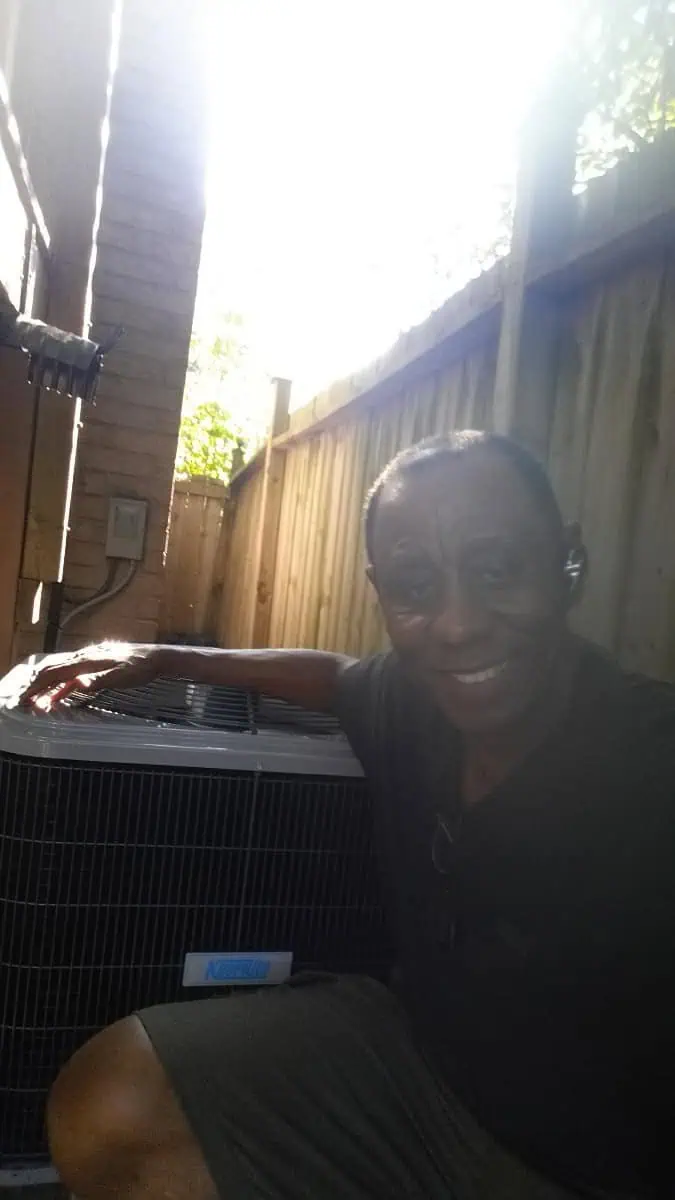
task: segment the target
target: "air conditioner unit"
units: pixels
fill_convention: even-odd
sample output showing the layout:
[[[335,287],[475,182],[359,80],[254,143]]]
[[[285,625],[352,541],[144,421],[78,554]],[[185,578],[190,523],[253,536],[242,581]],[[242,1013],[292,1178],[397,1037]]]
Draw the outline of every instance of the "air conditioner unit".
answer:
[[[136,691],[79,696],[57,713],[40,715],[11,706],[26,669],[17,668],[0,685],[0,1186],[38,1180],[48,1165],[43,1126],[44,1098],[62,1063],[97,1030],[138,1008],[167,1001],[204,998],[218,988],[272,982],[304,968],[386,975],[390,960],[373,859],[370,801],[359,766],[332,719],[237,691],[162,680]]]

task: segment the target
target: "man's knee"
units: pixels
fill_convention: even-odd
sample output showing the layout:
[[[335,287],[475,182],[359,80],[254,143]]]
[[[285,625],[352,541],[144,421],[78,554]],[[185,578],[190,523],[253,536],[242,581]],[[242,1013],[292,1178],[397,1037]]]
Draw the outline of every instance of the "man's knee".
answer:
[[[176,1105],[162,1068],[139,1020],[130,1017],[106,1029],[79,1050],[61,1072],[50,1094],[47,1111],[48,1136],[52,1159],[64,1184],[77,1196],[108,1195],[119,1184],[128,1186],[161,1142],[176,1135]]]

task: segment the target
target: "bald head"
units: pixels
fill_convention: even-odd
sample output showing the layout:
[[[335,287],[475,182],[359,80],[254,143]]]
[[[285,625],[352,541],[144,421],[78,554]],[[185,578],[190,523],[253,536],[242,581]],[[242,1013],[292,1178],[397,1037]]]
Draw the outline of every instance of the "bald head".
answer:
[[[383,494],[387,491],[396,489],[397,484],[432,470],[452,469],[454,464],[471,456],[493,455],[513,468],[531,496],[533,502],[545,518],[552,538],[562,547],[564,540],[564,527],[560,510],[547,474],[535,457],[517,442],[506,436],[478,431],[466,430],[429,438],[400,452],[384,469],[367,496],[365,508],[365,539],[368,562],[373,563],[374,531],[377,514]]]

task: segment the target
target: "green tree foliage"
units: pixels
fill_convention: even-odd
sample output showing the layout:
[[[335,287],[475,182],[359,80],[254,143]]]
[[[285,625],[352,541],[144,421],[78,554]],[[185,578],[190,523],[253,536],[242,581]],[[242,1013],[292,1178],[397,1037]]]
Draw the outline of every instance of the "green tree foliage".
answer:
[[[176,473],[179,478],[202,476],[227,482],[232,472],[233,458],[244,451],[243,440],[231,417],[216,400],[199,403],[192,411],[185,414],[181,422],[178,451],[176,462]]]
[[[613,167],[623,156],[641,149],[675,125],[675,0],[570,0],[570,35],[564,58],[569,64],[572,88],[578,91],[581,112],[587,114],[580,125],[577,162],[577,180],[579,185]],[[450,283],[488,268],[509,252],[514,206],[513,188],[505,188],[498,206],[492,232],[482,244],[467,246],[458,229],[447,236],[442,252],[434,255],[434,275]],[[459,248],[450,255],[448,246]]]
[[[248,351],[248,347],[245,339],[243,318],[237,313],[227,312],[211,323],[208,329],[200,330],[194,333],[191,340],[186,385],[189,394],[205,385],[211,387],[215,384],[221,383],[234,371],[241,367]]]
[[[578,177],[581,181],[607,170],[626,154],[641,148],[675,125],[675,0],[649,0],[646,4],[632,0],[577,0],[576,31],[572,41],[571,53],[588,115],[580,131]]]
[[[189,357],[183,410],[176,461],[176,473],[179,478],[205,476],[227,482],[232,471],[233,461],[241,460],[246,453],[248,439],[239,424],[232,417],[228,405],[224,400],[232,395],[231,383],[241,369],[248,349],[244,339],[243,320],[238,314],[227,313],[213,320],[207,330],[198,331],[192,337]]]
[[[509,253],[513,223],[515,197],[512,188],[504,188],[498,202],[496,223],[493,238],[474,248],[473,253],[474,260],[481,271],[489,269],[500,259]]]

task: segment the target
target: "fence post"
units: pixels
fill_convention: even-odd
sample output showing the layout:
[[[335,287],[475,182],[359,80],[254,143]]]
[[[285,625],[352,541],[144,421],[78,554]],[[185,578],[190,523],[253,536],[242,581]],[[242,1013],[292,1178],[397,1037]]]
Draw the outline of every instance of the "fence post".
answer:
[[[555,383],[557,348],[560,329],[560,311],[555,299],[527,284],[533,264],[550,253],[558,253],[571,236],[574,213],[574,188],[577,133],[581,116],[579,98],[568,69],[554,75],[532,109],[522,133],[511,252],[507,261],[495,382],[494,423],[497,432],[514,435],[544,457],[547,451]]]
[[[264,647],[268,644],[274,584],[285,461],[285,452],[274,448],[274,440],[288,428],[291,382],[284,379],[275,379],[275,397],[271,424],[266,447],[263,470],[262,493],[255,549],[256,562],[254,594],[251,598],[248,644],[253,647]]]

